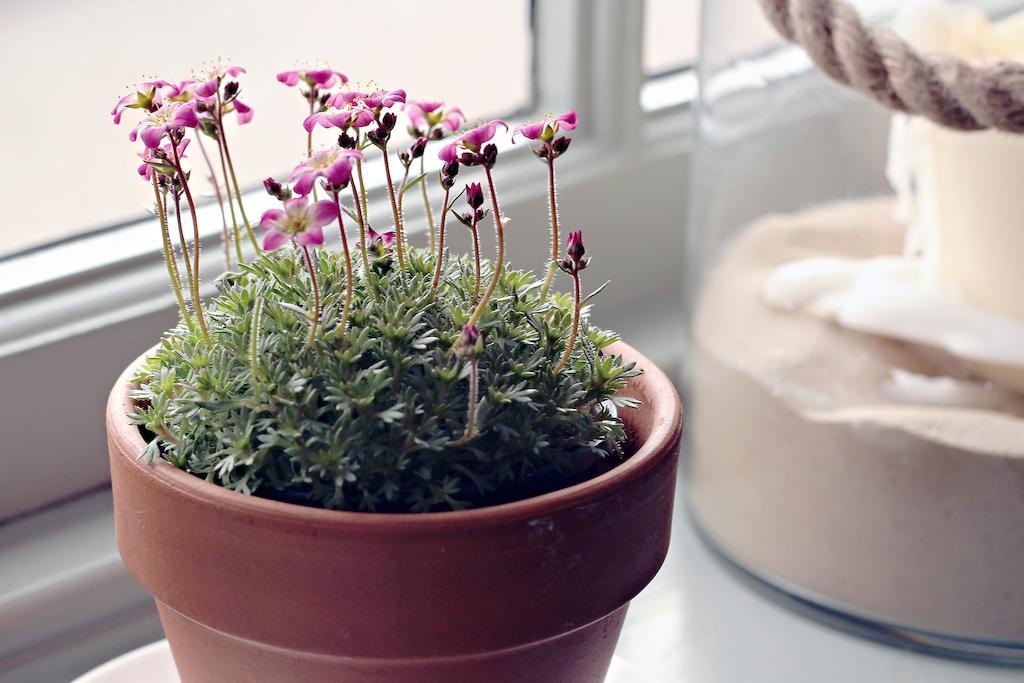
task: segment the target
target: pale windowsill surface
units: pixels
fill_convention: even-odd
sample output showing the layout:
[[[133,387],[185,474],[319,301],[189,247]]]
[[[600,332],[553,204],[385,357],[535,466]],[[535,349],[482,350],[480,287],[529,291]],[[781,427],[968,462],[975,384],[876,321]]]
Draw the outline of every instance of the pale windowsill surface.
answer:
[[[862,683],[867,680],[894,683],[996,683],[1020,680],[1020,670],[972,665],[909,652],[870,642],[816,623],[775,604],[734,576],[700,541],[679,500],[670,557],[654,582],[633,601],[617,653],[665,683],[720,683],[724,681],[807,683]],[[50,511],[50,519],[37,515],[0,528],[0,641],[6,651],[0,654],[0,682],[5,683],[69,679],[118,654],[160,637],[151,603],[117,560],[109,490],[102,490]],[[69,622],[69,633],[32,657],[10,651],[15,638],[28,637],[42,618],[37,609],[63,612]],[[96,602],[107,604],[109,615],[99,622],[82,623],[79,618],[93,610]],[[62,576],[53,568],[85,566],[90,570]],[[61,522],[61,531],[49,530],[53,522]],[[26,582],[26,576],[38,577],[36,583]],[[48,587],[51,592],[46,600],[40,599]]]

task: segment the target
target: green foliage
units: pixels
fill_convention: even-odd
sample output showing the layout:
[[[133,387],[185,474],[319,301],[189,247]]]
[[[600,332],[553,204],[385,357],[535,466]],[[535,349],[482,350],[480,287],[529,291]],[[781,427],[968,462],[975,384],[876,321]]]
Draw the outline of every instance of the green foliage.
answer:
[[[476,412],[477,435],[460,443],[467,422],[469,361],[457,357],[451,350],[470,314],[474,273],[470,261],[451,258],[438,291],[432,289],[433,259],[425,250],[409,249],[404,278],[389,256],[376,259],[368,274],[358,269],[348,330],[336,331],[345,292],[344,262],[337,253],[321,250],[316,264],[323,300],[321,323],[314,345],[306,351],[312,284],[297,251],[284,249],[261,257],[219,280],[221,293],[206,306],[211,345],[183,323],[168,332],[138,372],[134,422],[156,435],[146,453],[236,491],[329,508],[386,511],[424,511],[466,508],[520,498],[578,481],[621,460],[625,431],[608,406],[633,407],[636,402],[615,395],[639,370],[601,352],[617,337],[584,323],[572,360],[558,375],[552,372],[568,338],[573,302],[562,294],[539,302],[540,282],[530,273],[506,269],[495,295],[478,325],[485,344],[478,358],[480,397]]]

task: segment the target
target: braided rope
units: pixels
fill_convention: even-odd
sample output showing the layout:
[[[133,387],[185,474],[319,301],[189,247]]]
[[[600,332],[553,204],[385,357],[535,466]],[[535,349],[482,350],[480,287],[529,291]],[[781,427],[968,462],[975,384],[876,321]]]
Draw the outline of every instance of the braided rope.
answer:
[[[1014,133],[1024,132],[1024,64],[1004,60],[973,64],[952,55],[935,53],[921,54],[889,28],[865,24],[855,9],[843,0],[759,0],[765,15],[783,37],[803,48],[815,64],[832,79],[870,96],[891,109],[925,117],[938,124],[961,130],[978,130],[992,128]]]

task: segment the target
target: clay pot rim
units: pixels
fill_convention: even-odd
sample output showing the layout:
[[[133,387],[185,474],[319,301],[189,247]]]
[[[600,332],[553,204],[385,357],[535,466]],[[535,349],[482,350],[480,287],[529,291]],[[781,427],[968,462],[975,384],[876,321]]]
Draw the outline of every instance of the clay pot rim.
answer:
[[[627,460],[607,472],[575,485],[529,498],[491,506],[466,510],[417,513],[382,513],[336,510],[300,505],[237,492],[207,481],[163,461],[150,465],[138,457],[146,446],[138,427],[126,419],[132,408],[129,390],[135,369],[147,355],[148,351],[131,363],[117,380],[108,399],[107,410],[108,432],[112,450],[128,460],[131,467],[167,493],[189,497],[197,505],[214,505],[225,514],[259,519],[269,524],[300,528],[399,534],[487,527],[541,518],[611,495],[615,490],[643,477],[675,450],[681,429],[683,411],[678,392],[665,374],[645,356],[620,340],[608,348],[635,363],[644,371],[636,380],[648,398],[643,406],[653,412],[650,435]]]

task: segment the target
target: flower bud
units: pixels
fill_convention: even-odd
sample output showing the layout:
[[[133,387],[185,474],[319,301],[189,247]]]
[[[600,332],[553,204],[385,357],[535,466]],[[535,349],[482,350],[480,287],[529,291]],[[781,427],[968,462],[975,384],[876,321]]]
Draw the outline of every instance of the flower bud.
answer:
[[[585,249],[582,236],[582,230],[568,233],[566,254],[568,255],[559,262],[559,267],[571,274],[584,269],[589,265],[590,259],[585,256]]]
[[[443,138],[445,134],[444,130],[441,128],[436,128],[431,131],[430,135],[431,139],[435,140],[439,140]]]
[[[224,90],[225,99],[229,100],[233,98],[238,94],[240,87],[238,81],[231,81],[226,84]]]
[[[423,156],[427,143],[426,138],[420,137],[414,142],[410,148],[410,154],[413,159],[419,158]]]
[[[565,136],[558,137],[551,144],[553,152],[556,157],[561,155],[570,147],[571,139]]]
[[[399,159],[401,163],[404,167],[408,167],[411,163],[411,157],[409,151],[401,151],[398,155]]]
[[[291,198],[292,194],[291,190],[280,183],[270,176],[264,180],[264,186],[268,194],[282,201],[285,201]]]
[[[392,112],[387,112],[382,116],[381,121],[381,125],[389,132],[394,129],[397,122],[397,116]]]
[[[382,148],[386,145],[390,137],[390,131],[381,126],[367,133],[367,138],[377,147]]]
[[[470,207],[474,209],[477,209],[481,207],[484,201],[483,192],[480,183],[470,183],[466,185],[466,200]]]
[[[354,149],[356,146],[356,139],[352,136],[346,132],[339,135],[338,139],[338,143],[339,147],[347,149]]]
[[[441,171],[443,175],[448,177],[453,178],[458,175],[459,171],[459,162],[456,160],[451,160],[453,161],[446,162],[442,167]]]
[[[482,345],[478,329],[475,325],[465,325],[453,349],[456,355],[462,358],[472,360],[476,358],[478,354],[482,349]]]
[[[493,168],[496,162],[498,152],[496,145],[492,143],[485,146],[482,150],[480,155],[481,157],[481,163],[488,169]]]
[[[477,166],[480,162],[480,155],[468,151],[463,153],[458,157],[458,161],[464,165],[469,166]]]

